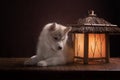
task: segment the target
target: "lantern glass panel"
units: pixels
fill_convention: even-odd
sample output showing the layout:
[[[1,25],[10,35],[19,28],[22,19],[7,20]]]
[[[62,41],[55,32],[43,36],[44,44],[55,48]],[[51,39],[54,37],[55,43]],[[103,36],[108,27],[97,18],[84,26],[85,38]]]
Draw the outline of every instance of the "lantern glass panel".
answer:
[[[88,34],[88,58],[105,58],[106,52],[106,46],[105,39],[106,41],[105,35],[106,34]],[[75,45],[75,57],[78,57],[83,58],[84,56],[84,34],[79,33],[75,33],[77,34],[74,34],[75,43],[74,47]]]
[[[105,43],[106,45],[105,40],[105,34],[91,34],[87,35],[89,36],[89,41],[88,39],[89,43],[88,46],[89,44],[88,50],[89,48],[88,52],[89,51],[88,57],[91,58],[100,58],[105,57],[106,50],[105,47],[106,49]]]
[[[74,35],[75,39],[75,57],[84,57],[84,34],[76,34]]]

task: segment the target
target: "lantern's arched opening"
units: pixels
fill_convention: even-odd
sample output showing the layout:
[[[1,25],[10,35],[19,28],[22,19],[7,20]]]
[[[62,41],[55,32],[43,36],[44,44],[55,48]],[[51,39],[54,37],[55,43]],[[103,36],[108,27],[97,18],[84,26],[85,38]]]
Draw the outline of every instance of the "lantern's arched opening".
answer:
[[[96,34],[90,33],[88,34],[88,38],[87,42],[88,40],[88,44],[86,47],[85,42],[85,36],[84,38],[85,34],[79,33],[75,33],[74,36],[74,46],[75,58],[80,59],[80,58],[83,59],[84,58],[85,50],[87,50],[83,48],[87,48],[88,50],[87,54],[88,52],[88,59],[105,59],[106,55],[106,34],[102,33],[103,34],[99,34],[95,33]]]

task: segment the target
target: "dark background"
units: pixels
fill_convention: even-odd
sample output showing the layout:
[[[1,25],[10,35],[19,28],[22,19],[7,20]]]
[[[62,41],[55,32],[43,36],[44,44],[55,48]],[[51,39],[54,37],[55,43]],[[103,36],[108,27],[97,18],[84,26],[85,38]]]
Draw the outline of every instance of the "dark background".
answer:
[[[76,23],[79,18],[83,18],[87,16],[87,14],[88,10],[92,9],[96,11],[97,16],[103,18],[109,22],[116,25],[120,26],[120,9],[118,0],[74,0],[3,0],[2,3],[2,15],[1,13],[2,21],[2,25],[0,30],[1,34],[1,39],[0,57],[29,57],[35,54],[37,41],[40,32],[44,25],[50,22],[56,22],[64,25]],[[120,57],[120,35],[116,35],[118,36],[110,36],[110,44],[111,57]]]

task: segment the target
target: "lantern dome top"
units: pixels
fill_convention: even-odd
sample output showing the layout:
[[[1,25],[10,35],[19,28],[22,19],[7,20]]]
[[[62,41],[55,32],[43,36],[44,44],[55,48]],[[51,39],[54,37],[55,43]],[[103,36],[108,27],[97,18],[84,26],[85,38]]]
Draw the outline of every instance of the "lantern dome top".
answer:
[[[120,33],[120,28],[116,25],[114,25],[110,23],[102,18],[97,17],[94,11],[93,10],[89,10],[88,13],[89,15],[86,17],[82,19],[80,18],[77,23],[78,24],[75,24],[69,25],[73,27],[72,32],[83,33]]]

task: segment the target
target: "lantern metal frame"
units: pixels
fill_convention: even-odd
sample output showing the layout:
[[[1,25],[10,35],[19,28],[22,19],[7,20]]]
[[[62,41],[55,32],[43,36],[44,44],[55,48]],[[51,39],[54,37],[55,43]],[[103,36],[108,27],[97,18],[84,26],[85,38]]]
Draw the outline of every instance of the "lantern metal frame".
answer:
[[[84,55],[84,57],[74,56],[75,59],[83,59],[83,63],[86,64],[88,64],[89,60],[102,60],[100,59],[105,60],[106,63],[109,63],[110,53],[110,48],[109,35],[105,33],[104,32],[105,36],[105,40],[106,46],[105,47],[106,51],[105,49],[106,53],[105,51],[105,57],[95,58],[89,58],[88,56],[89,50],[88,52],[89,48],[88,49],[89,39],[88,41],[89,37],[88,34],[90,33],[81,33],[84,34],[84,44],[83,42],[84,46],[84,51],[83,49],[84,53],[83,51]],[[74,38],[74,44],[73,42],[74,46],[74,53],[75,51],[75,40]],[[75,33],[76,35],[75,31],[74,33],[72,33],[74,37],[75,39]],[[97,34],[102,34],[100,33],[94,33]],[[77,34],[79,34],[78,32]]]

